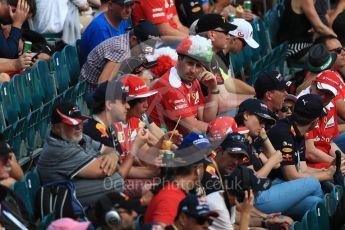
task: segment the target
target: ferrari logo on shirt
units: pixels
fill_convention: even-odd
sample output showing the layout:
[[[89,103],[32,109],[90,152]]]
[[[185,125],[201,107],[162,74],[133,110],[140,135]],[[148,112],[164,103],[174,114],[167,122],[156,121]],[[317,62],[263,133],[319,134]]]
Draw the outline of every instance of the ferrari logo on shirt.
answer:
[[[198,104],[199,102],[199,92],[197,91],[192,93],[192,97],[194,100],[194,104]]]
[[[333,127],[335,124],[334,116],[332,116],[331,119],[328,120],[326,124],[326,122],[325,120],[326,125],[325,128]]]

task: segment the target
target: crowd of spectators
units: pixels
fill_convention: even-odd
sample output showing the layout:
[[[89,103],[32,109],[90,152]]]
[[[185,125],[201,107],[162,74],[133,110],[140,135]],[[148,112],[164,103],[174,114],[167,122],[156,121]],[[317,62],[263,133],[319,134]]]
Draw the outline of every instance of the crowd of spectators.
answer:
[[[0,0],[0,83],[8,81],[17,73],[22,73],[40,61],[49,61],[52,54],[67,45],[78,45],[80,69],[79,82],[86,82],[84,104],[68,101],[53,104],[50,119],[50,129],[35,166],[44,193],[55,187],[66,189],[69,196],[60,205],[70,202],[72,213],[77,205],[82,207],[81,212],[56,218],[47,229],[180,229],[242,229],[256,228],[273,229],[289,229],[293,222],[299,220],[337,186],[344,188],[345,162],[345,35],[345,0],[338,0],[331,10],[323,0],[297,0],[269,1],[269,8],[280,3],[283,9],[274,40],[279,44],[287,42],[286,64],[290,68],[302,69],[287,80],[287,72],[276,66],[274,70],[263,70],[259,72],[253,85],[247,84],[251,69],[250,65],[243,71],[244,78],[235,75],[231,56],[246,55],[245,50],[260,49],[260,41],[255,39],[251,21],[259,19],[266,13],[261,1],[249,1],[202,0]],[[0,134],[0,226],[9,229],[35,229],[37,224],[13,189],[14,184],[24,179],[24,174],[6,137]],[[80,17],[89,14],[93,19],[85,25]],[[38,210],[43,213],[44,201],[42,194]],[[48,39],[55,36],[54,43]]]

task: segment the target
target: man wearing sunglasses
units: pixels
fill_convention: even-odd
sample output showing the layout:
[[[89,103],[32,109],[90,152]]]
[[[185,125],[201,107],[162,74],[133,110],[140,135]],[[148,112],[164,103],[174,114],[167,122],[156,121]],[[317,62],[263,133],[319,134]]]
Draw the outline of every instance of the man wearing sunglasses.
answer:
[[[296,96],[292,94],[289,94],[285,97],[282,109],[278,112],[278,117],[281,119],[285,118],[292,115],[293,109],[294,111],[294,106],[297,100],[297,98]]]
[[[308,167],[306,163],[306,148],[304,135],[313,130],[320,120],[325,115],[323,110],[324,106],[322,101],[318,95],[314,94],[305,94],[307,95],[300,96],[296,102],[292,116],[278,121],[277,124],[268,131],[268,136],[274,148],[282,152],[283,159],[280,168],[271,172],[270,177],[272,178],[276,178],[282,182],[298,179],[300,178],[313,177],[321,181],[332,180],[335,172],[335,168],[333,165],[326,170],[320,170]]]
[[[326,70],[317,75],[310,87],[300,93],[299,97],[306,94],[315,94],[319,96],[323,104],[326,115],[322,116],[318,121],[316,127],[305,135],[306,141],[306,154],[308,167],[321,169],[322,168],[329,168],[333,164],[335,157],[335,151],[339,149],[333,141],[339,134],[338,125],[338,118],[336,109],[336,105],[333,100],[338,93],[338,86],[337,81],[334,81],[338,74],[334,71]]]
[[[212,44],[212,48],[215,55],[211,63],[211,67],[212,73],[216,76],[218,85],[220,92],[218,111],[218,113],[226,112],[237,107],[242,101],[254,94],[254,89],[246,83],[238,79],[234,78],[234,76],[229,76],[228,71],[230,63],[227,61],[230,57],[225,57],[223,50],[227,48],[229,43],[233,40],[232,36],[233,32],[242,33],[244,26],[240,24],[238,26],[227,21],[225,18],[218,14],[208,14],[201,17],[201,18],[194,22],[190,29],[190,34],[197,34],[211,40]],[[207,90],[203,89],[204,94],[207,95]],[[244,38],[241,38],[245,44]]]

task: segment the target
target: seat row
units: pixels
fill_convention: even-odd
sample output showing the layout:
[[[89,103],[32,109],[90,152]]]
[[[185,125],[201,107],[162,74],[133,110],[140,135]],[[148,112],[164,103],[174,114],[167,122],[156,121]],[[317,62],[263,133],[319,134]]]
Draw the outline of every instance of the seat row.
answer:
[[[297,221],[291,226],[290,230],[331,230],[330,216],[332,216],[335,212],[339,203],[342,198],[344,192],[342,186],[335,186],[331,193],[326,194],[323,202],[318,203],[313,209],[306,212],[301,221]]]
[[[51,110],[54,105],[63,101],[70,101],[82,106],[85,92],[86,82],[78,82],[80,68],[77,50],[75,46],[68,45],[60,52],[55,52],[52,56],[50,62],[40,61],[31,68],[26,69],[23,73],[15,75],[10,82],[6,82],[0,85],[0,130],[6,137],[16,154],[19,161],[23,160],[23,158],[27,159],[34,150],[42,145],[49,129],[49,125]]]

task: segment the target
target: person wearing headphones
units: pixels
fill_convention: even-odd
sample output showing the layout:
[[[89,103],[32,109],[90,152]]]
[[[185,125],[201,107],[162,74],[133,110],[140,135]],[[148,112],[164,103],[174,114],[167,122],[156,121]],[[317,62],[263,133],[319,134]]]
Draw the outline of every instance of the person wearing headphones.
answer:
[[[135,230],[135,220],[138,215],[141,204],[140,199],[131,199],[123,193],[112,192],[105,195],[98,200],[93,207],[87,210],[87,215],[97,230]]]

